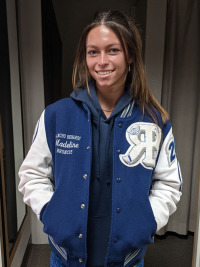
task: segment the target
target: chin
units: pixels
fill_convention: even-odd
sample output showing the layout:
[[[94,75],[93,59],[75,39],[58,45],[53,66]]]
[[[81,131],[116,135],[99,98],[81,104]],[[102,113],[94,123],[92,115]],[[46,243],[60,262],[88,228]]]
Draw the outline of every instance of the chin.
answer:
[[[108,88],[112,86],[112,84],[106,83],[96,83],[97,87],[106,88]]]

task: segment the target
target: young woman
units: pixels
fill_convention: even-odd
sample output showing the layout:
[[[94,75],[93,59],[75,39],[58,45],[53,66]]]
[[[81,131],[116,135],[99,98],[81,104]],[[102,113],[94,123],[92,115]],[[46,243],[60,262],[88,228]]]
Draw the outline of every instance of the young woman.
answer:
[[[19,171],[20,180],[19,189],[24,195],[24,202],[30,206],[44,225],[44,232],[48,234],[52,252],[51,257],[51,266],[86,266],[90,267],[111,266],[143,266],[143,260],[147,245],[153,242],[154,234],[167,223],[170,215],[176,210],[176,205],[181,195],[181,174],[178,161],[176,157],[175,144],[171,126],[166,112],[158,103],[152,95],[146,83],[141,54],[142,50],[141,39],[137,29],[132,20],[119,12],[113,11],[96,13],[91,23],[83,30],[78,47],[74,65],[73,78],[74,91],[69,98],[61,100],[47,107],[42,114],[38,123],[31,148]]]

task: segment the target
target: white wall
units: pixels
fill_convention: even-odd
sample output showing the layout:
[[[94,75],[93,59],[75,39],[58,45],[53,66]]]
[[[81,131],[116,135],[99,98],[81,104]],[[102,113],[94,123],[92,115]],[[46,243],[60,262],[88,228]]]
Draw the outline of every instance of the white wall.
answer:
[[[43,76],[42,53],[42,40],[41,17],[41,0],[18,0],[18,6],[19,10],[20,46],[21,66],[23,95],[24,116],[25,120],[24,122],[25,134],[25,147],[27,152],[31,144],[34,130],[36,123],[40,116],[44,108],[44,95]],[[42,223],[37,220],[35,215],[31,212],[31,221],[32,243],[40,244],[43,243],[48,243],[47,236],[43,233],[42,229],[43,227]]]

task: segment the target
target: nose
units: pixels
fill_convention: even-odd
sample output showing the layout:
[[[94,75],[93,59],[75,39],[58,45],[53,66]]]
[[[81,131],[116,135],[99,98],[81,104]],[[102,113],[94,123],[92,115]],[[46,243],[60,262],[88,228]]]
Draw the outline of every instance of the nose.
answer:
[[[108,56],[106,53],[103,52],[100,54],[99,63],[100,66],[107,65],[109,61]]]

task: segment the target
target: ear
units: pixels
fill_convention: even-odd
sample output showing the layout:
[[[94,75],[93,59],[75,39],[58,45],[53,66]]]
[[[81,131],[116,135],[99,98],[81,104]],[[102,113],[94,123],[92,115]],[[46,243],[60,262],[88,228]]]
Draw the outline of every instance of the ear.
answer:
[[[128,65],[129,65],[133,63],[133,59],[128,59]]]

